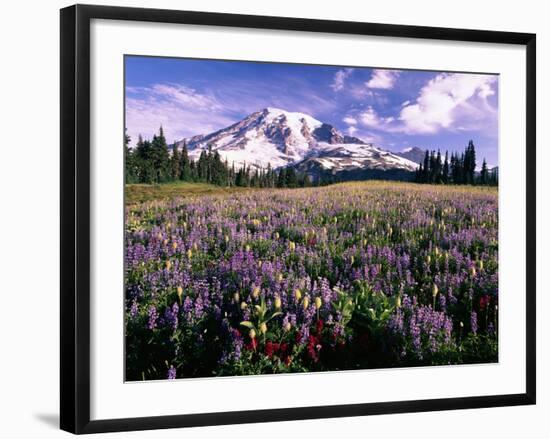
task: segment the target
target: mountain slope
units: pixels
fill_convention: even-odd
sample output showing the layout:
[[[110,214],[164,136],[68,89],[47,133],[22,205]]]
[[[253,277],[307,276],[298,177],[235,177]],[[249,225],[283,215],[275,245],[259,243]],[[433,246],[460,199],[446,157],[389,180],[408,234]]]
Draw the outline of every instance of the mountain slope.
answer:
[[[320,121],[304,113],[291,112],[274,108],[267,108],[251,114],[233,125],[206,135],[195,136],[175,143],[179,147],[186,143],[191,159],[198,159],[201,152],[209,147],[218,152],[222,158],[238,167],[246,165],[258,168],[265,168],[269,165],[274,168],[293,166],[300,170],[313,174],[321,172],[336,174],[346,171],[368,169],[384,171],[394,169],[410,172],[416,170],[417,164],[405,158],[367,143],[356,137],[344,135],[331,125]]]
[[[410,147],[400,152],[394,153],[399,156],[407,159],[417,164],[422,163],[424,160],[426,150],[422,149],[418,147]]]

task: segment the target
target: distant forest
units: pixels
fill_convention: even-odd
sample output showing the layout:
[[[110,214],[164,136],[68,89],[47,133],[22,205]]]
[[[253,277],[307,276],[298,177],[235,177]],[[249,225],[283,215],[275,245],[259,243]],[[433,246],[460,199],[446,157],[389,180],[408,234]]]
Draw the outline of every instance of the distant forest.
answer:
[[[234,164],[222,159],[219,153],[210,147],[202,152],[197,160],[190,159],[186,145],[169,147],[161,127],[158,134],[154,135],[152,140],[145,140],[140,136],[135,148],[129,148],[130,138],[127,134],[124,139],[125,155],[125,183],[135,183],[156,184],[176,181],[201,182],[222,186],[258,187],[263,188],[291,188],[325,185],[342,181],[338,176],[322,175],[313,179],[305,173],[298,171],[292,167],[272,169],[270,165],[264,169],[244,165],[236,169]],[[443,160],[440,151],[427,151],[423,162],[415,172],[411,172],[411,180],[418,183],[445,184],[498,185],[498,173],[488,169],[484,159],[480,173],[475,173],[476,161],[474,144],[471,140],[461,156],[453,153],[449,159],[447,151]]]
[[[415,173],[414,181],[418,183],[441,184],[489,185],[494,186],[498,185],[498,169],[489,170],[485,159],[483,160],[480,172],[476,173],[476,155],[474,143],[471,139],[461,155],[452,153],[449,159],[448,151],[446,151],[444,161],[440,151],[426,151],[424,160]]]
[[[295,188],[330,184],[337,181],[333,178],[320,178],[313,181],[307,174],[299,172],[291,167],[275,170],[269,165],[264,170],[245,165],[236,169],[234,164],[229,164],[227,160],[223,160],[218,152],[211,149],[203,150],[197,160],[190,160],[186,144],[181,149],[173,145],[171,153],[161,126],[158,135],[154,135],[152,140],[143,140],[140,135],[135,148],[131,149],[129,145],[130,140],[129,136],[125,135],[125,175],[126,183],[138,183],[155,184],[176,181],[201,182],[224,186],[257,187],[264,188]]]

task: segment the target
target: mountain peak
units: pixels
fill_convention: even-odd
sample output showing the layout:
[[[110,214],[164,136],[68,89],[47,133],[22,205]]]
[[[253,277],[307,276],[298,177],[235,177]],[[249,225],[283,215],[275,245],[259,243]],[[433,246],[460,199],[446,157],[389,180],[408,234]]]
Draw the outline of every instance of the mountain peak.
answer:
[[[320,121],[305,113],[299,112],[294,112],[274,107],[267,107],[262,110],[262,114],[265,115],[267,119],[271,121],[275,119],[283,117],[294,122],[307,123],[311,129],[312,128],[319,126],[322,124]]]
[[[281,114],[286,113],[289,111],[274,107],[265,107],[262,111],[263,113],[274,114]]]
[[[407,159],[415,163],[420,163],[424,160],[425,152],[427,150],[417,147],[418,146],[414,146],[412,147],[408,147],[399,152],[395,154],[399,156]]]
[[[210,147],[230,162],[238,166],[246,165],[258,168],[265,168],[269,165],[274,168],[293,166],[316,157],[323,158],[321,164],[331,163],[330,169],[337,170],[340,164],[346,163],[347,167],[360,166],[370,166],[395,167],[413,171],[416,165],[408,160],[364,142],[361,139],[344,135],[332,125],[324,123],[305,113],[290,111],[274,107],[266,107],[227,127],[209,134],[195,136],[176,143],[177,147],[185,142],[189,150],[190,158],[197,159],[202,151]],[[331,162],[332,157],[336,160]]]

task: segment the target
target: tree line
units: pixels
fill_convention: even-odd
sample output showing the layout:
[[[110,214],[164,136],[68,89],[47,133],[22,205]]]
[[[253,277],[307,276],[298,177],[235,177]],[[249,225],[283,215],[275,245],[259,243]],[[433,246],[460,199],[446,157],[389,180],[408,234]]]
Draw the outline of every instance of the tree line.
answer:
[[[471,139],[462,154],[452,152],[450,156],[446,150],[444,160],[440,151],[426,151],[424,159],[415,173],[414,181],[418,183],[439,184],[493,185],[494,186],[498,185],[498,170],[489,170],[485,159],[483,159],[482,166],[480,172],[476,174],[476,155],[474,143]]]
[[[198,159],[194,160],[189,157],[187,145],[184,143],[180,149],[175,142],[171,149],[167,143],[161,126],[158,134],[154,135],[152,140],[144,140],[140,135],[135,148],[129,148],[130,137],[125,134],[125,175],[126,183],[137,183],[156,184],[176,181],[201,182],[224,186],[283,188],[305,187],[313,185],[306,173],[297,172],[294,168],[282,168],[278,170],[273,169],[269,164],[267,168],[254,168],[246,164],[236,168],[234,162],[230,165],[227,160],[223,160],[218,151],[213,151],[210,144],[206,150],[202,150]],[[315,184],[324,184],[319,181]]]
[[[188,149],[185,143],[179,148],[175,142],[171,148],[167,143],[161,126],[158,133],[150,140],[144,140],[140,135],[135,148],[130,148],[130,138],[126,133],[124,138],[125,158],[125,183],[135,183],[156,184],[176,181],[201,182],[223,186],[257,187],[264,188],[289,188],[315,186],[331,184],[339,181],[336,176],[328,175],[313,180],[306,174],[291,167],[274,169],[269,164],[267,168],[257,168],[245,164],[237,168],[221,158],[220,154],[209,145],[206,150],[202,150],[198,159],[194,160],[189,157]],[[484,158],[480,172],[476,173],[476,156],[474,143],[470,141],[462,154],[445,152],[444,159],[440,151],[426,151],[424,159],[415,172],[412,180],[418,183],[446,184],[498,185],[498,171],[489,170]]]

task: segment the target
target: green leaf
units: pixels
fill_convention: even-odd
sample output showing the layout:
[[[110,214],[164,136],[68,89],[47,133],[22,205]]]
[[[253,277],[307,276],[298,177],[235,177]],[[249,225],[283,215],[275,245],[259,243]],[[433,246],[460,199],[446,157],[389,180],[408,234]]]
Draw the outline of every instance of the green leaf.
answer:
[[[282,312],[278,312],[280,311],[273,313],[269,318],[267,321],[269,321],[275,317],[280,316],[278,315],[282,315]]]
[[[239,324],[250,329],[254,329],[254,325],[249,321],[244,321]]]

